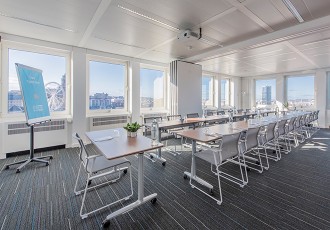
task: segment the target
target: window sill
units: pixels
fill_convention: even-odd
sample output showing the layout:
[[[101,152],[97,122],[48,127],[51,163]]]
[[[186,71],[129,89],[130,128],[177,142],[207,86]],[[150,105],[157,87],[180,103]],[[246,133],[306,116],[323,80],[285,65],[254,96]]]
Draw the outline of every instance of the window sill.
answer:
[[[111,111],[113,112],[101,112],[89,113],[85,116],[88,118],[93,117],[93,118],[96,117],[106,117],[115,116],[126,115],[131,116],[131,113],[127,112],[121,112],[119,111],[115,112]]]
[[[13,123],[17,122],[22,123],[26,123],[26,119],[24,115],[23,116],[15,114],[15,115],[10,116],[10,115],[5,116],[0,118],[0,123]],[[66,119],[68,121],[72,120],[72,115],[65,115],[61,114],[63,115],[53,115],[51,116],[51,120],[57,120]]]

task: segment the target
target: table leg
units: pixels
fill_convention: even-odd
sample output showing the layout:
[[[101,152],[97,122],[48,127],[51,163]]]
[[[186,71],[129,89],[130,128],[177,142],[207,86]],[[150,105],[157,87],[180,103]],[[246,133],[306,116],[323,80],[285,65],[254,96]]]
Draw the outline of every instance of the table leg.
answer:
[[[184,174],[185,176],[194,180],[200,184],[210,189],[213,189],[213,186],[209,183],[202,179],[197,176],[196,175],[196,169],[195,154],[193,153],[196,153],[196,142],[194,139],[192,142],[192,159],[191,172],[184,172]]]
[[[162,151],[161,153],[162,149],[161,151],[162,148],[160,148],[156,150],[157,152],[157,154],[153,153],[150,153],[151,156],[156,159],[160,160],[162,163],[164,167],[166,163],[166,159],[162,158]],[[161,133],[162,133],[160,129],[158,131],[158,142],[161,143]]]
[[[107,216],[105,220],[103,222],[103,227],[108,226],[110,219],[114,218],[119,215],[123,214],[130,211],[148,201],[151,201],[152,203],[156,202],[156,199],[157,193],[154,193],[148,196],[144,197],[144,169],[143,162],[144,158],[143,153],[139,153],[141,154],[138,154],[138,200],[114,212]]]

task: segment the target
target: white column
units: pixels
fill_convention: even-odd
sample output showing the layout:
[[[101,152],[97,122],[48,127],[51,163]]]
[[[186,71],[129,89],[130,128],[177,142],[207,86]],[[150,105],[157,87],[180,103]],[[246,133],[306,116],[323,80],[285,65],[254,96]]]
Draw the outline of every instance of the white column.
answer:
[[[137,122],[141,123],[140,110],[140,63],[136,62],[131,61],[129,67],[129,87],[131,90],[131,94],[129,98],[129,110],[132,114],[132,122],[138,121]]]
[[[86,116],[86,112],[88,101],[86,101],[88,93],[86,90],[87,79],[86,66],[86,50],[82,48],[73,47],[72,56],[72,83],[71,81],[72,89],[72,102],[71,106],[73,115],[72,124],[68,124],[68,133],[69,131],[68,139],[68,143],[69,147],[72,143],[71,132],[77,132],[85,141],[86,139],[84,133],[88,130],[88,119]]]
[[[276,77],[276,103],[280,110],[284,109],[283,108],[283,103],[287,102],[287,98],[286,91],[285,86],[286,88],[285,80],[285,76],[281,75]]]
[[[315,96],[316,106],[315,104],[316,109],[320,110],[319,115],[319,125],[322,127],[326,127],[326,110],[327,98],[326,100],[327,94],[326,96],[327,90],[327,80],[326,71],[322,70],[318,70],[315,75],[314,82],[315,92]]]

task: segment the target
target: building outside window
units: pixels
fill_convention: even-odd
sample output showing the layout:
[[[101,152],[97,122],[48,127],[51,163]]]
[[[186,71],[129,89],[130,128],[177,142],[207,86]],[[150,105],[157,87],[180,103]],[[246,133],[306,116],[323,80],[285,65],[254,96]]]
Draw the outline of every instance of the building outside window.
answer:
[[[166,72],[164,69],[160,68],[159,69],[154,67],[143,66],[140,70],[140,103],[141,109],[150,109],[148,110],[157,109],[165,109],[165,93],[166,91],[165,86],[166,86],[165,82],[166,78],[165,76]]]
[[[264,80],[256,80],[255,83],[255,89],[256,107],[261,108],[271,107],[276,105],[276,79],[266,79]]]
[[[228,79],[222,79],[221,82],[221,107],[225,107],[230,105],[230,80]]]
[[[289,105],[289,108],[294,109],[303,109],[314,108],[315,104],[315,97],[314,80],[314,76],[308,75],[310,76],[288,76],[286,80],[287,97],[287,101]]]
[[[214,80],[214,77],[209,75],[204,75],[202,78],[202,98],[203,106],[212,106],[214,105],[214,101],[213,97],[214,93],[214,88],[213,84]]]
[[[89,111],[97,111],[114,110],[116,111],[125,110],[126,106],[126,71],[127,67],[126,63],[115,62],[107,59],[98,60],[96,57],[97,60],[89,60]]]
[[[16,70],[15,63],[19,63],[28,66],[42,70],[42,72],[49,108],[51,112],[62,112],[66,110],[69,95],[67,92],[67,66],[68,58],[65,56],[55,55],[44,53],[33,52],[11,48],[8,48],[8,96],[7,113],[24,113],[24,107]]]

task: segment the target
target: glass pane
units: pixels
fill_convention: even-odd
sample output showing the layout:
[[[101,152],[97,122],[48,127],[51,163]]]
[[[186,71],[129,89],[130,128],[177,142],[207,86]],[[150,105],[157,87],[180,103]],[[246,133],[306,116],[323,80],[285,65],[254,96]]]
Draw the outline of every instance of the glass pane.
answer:
[[[327,109],[330,110],[330,72],[327,72]]]
[[[123,64],[118,64],[108,63],[93,61],[89,61],[89,110],[121,109],[125,108],[125,84],[126,66]]]
[[[276,105],[276,79],[269,79],[265,80],[256,80],[256,88],[255,86],[256,94],[256,107],[261,108],[270,107]]]
[[[141,68],[140,73],[140,94],[141,108],[164,108],[164,71],[152,69]]]
[[[202,79],[202,99],[203,105],[208,106],[213,106],[213,77],[211,76],[203,76]]]
[[[288,77],[287,80],[287,99],[290,108],[294,109],[294,108],[298,109],[313,108],[314,106],[314,76],[303,76],[301,77]]]
[[[224,106],[229,106],[229,80],[221,80],[221,104],[222,108]]]
[[[9,49],[9,76],[8,99],[8,113],[15,113],[24,112],[23,102],[16,71],[15,63],[18,63],[42,70],[43,72],[43,78],[47,94],[49,107],[51,112],[58,111],[64,111],[66,108],[66,62],[65,57],[51,55],[17,50]]]

